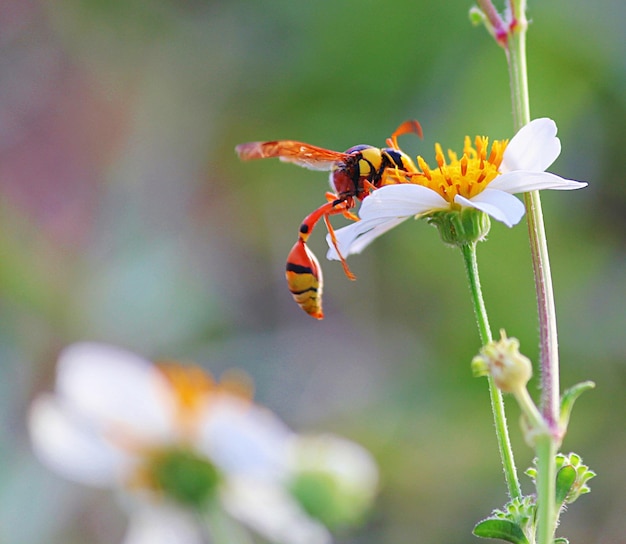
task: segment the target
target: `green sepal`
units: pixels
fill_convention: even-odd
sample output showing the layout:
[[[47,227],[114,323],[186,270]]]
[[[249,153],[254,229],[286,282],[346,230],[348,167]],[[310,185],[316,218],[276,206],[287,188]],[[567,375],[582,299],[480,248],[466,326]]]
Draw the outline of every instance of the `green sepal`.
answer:
[[[565,431],[567,428],[574,403],[581,394],[586,391],[595,388],[595,383],[591,381],[586,381],[575,385],[565,391],[562,396],[560,407],[560,420],[559,422],[562,430]]]
[[[565,502],[572,488],[576,481],[577,475],[576,469],[571,465],[565,465],[558,470],[556,478],[556,491],[555,496],[557,509],[560,509]]]
[[[490,229],[490,218],[486,213],[474,208],[467,207],[458,209],[436,211],[424,216],[429,224],[436,226],[443,242],[448,245],[460,247],[485,240]]]
[[[519,525],[509,520],[501,519],[488,518],[478,523],[474,528],[473,534],[478,537],[504,540],[513,544],[529,544],[528,539]]]

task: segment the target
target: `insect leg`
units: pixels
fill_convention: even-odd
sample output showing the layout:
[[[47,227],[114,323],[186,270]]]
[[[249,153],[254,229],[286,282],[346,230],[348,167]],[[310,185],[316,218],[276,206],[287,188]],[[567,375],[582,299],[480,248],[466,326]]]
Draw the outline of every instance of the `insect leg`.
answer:
[[[356,276],[351,271],[348,265],[346,260],[341,253],[338,246],[338,242],[333,228],[329,220],[329,215],[325,215],[324,220],[328,230],[332,244],[338,255],[344,271],[345,275],[351,280],[355,280]]]

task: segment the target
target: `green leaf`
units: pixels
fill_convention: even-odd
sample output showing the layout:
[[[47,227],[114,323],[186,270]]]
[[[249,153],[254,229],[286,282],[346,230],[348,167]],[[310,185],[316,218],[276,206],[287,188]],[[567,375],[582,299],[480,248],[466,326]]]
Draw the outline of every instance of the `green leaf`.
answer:
[[[567,538],[559,537],[561,538],[557,538],[554,540],[554,544],[569,544],[569,540]]]
[[[478,537],[499,539],[504,540],[513,544],[529,544],[528,540],[520,527],[511,521],[504,519],[497,519],[489,518],[478,523],[473,530],[473,534]]]
[[[595,383],[591,381],[586,381],[575,385],[564,392],[561,399],[560,416],[560,424],[562,429],[566,430],[568,425],[571,413],[574,403],[581,394],[586,391],[595,388]]]
[[[557,508],[560,508],[565,501],[577,478],[577,470],[571,465],[564,465],[558,472],[556,478],[556,502]]]

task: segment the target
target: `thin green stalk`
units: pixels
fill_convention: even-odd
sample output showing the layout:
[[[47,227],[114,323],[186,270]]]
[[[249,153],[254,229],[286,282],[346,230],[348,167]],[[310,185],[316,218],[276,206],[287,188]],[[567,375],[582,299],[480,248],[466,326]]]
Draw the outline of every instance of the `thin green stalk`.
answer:
[[[509,70],[510,85],[513,113],[514,127],[516,131],[520,129],[530,121],[530,113],[528,87],[526,56],[526,31],[527,23],[524,16],[523,20],[516,19],[516,23],[515,30],[509,34],[505,51],[506,51]]]
[[[537,458],[536,464],[537,470],[536,482],[537,502],[537,515],[536,540],[537,544],[552,544],[554,540],[554,536],[557,519],[557,512],[555,503],[556,491],[556,469],[555,458],[558,447],[551,435],[547,434],[537,438],[536,446],[535,446]]]
[[[502,393],[495,385],[492,377],[488,376],[490,398],[499,450],[509,495],[511,499],[518,498],[522,495],[509,436]],[[478,270],[476,254],[476,242],[461,246],[470,286],[470,290],[481,341],[484,345],[492,341],[492,336],[482,293]]]
[[[558,434],[559,406],[559,368],[556,314],[552,284],[551,271],[540,197],[538,190],[524,194],[537,299],[540,336],[540,359],[542,394],[542,411],[545,419],[553,433]],[[506,50],[507,54],[515,129],[518,130],[530,122],[530,112],[526,60],[526,37],[527,21],[525,15],[525,2],[520,0],[512,5],[515,21],[515,25],[509,36]]]
[[[536,446],[537,462],[537,526],[536,537],[538,544],[549,544],[553,542],[556,525],[555,488],[556,467],[555,461],[558,445],[559,397],[559,370],[556,316],[550,265],[540,197],[538,190],[525,194],[524,198],[528,221],[529,237],[537,297],[540,338],[540,359],[542,394],[541,408],[544,419],[550,430],[549,434],[538,438]],[[518,130],[530,121],[530,112],[526,60],[526,33],[527,25],[525,0],[510,0],[514,19],[506,49],[509,71],[515,128]]]
[[[541,389],[542,394],[541,405],[544,419],[557,440],[559,432],[559,392],[560,388],[559,377],[558,343],[555,305],[547,243],[540,199],[538,190],[524,195],[524,199],[527,211],[529,235],[538,306],[540,342]]]

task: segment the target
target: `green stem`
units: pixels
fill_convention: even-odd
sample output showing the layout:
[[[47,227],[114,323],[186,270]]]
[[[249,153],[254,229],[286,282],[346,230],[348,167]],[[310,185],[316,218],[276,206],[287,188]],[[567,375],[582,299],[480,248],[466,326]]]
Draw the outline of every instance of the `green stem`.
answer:
[[[518,498],[522,496],[507,426],[502,393],[495,385],[492,377],[488,376],[490,398],[499,450],[509,495],[511,499]],[[483,345],[493,341],[481,288],[478,270],[476,252],[476,242],[461,246],[469,282],[472,299],[481,341]]]
[[[516,18],[514,31],[509,34],[506,50],[509,72],[510,85],[513,113],[514,127],[516,131],[520,129],[530,121],[530,115],[526,57],[526,32],[527,24],[524,14]]]
[[[555,439],[559,439],[559,392],[560,388],[559,376],[558,344],[555,306],[551,275],[551,271],[540,197],[538,191],[524,194],[524,199],[527,210],[529,237],[538,305],[540,340],[540,358],[542,399],[541,404],[543,415]]]
[[[559,368],[556,314],[549,256],[540,196],[538,190],[524,194],[529,233],[529,237],[537,297],[540,338],[540,345],[542,397],[542,412],[552,432],[558,436],[559,404]],[[515,24],[509,36],[507,53],[515,130],[518,130],[530,122],[530,113],[526,57],[526,30],[528,25],[525,15],[525,1],[519,0],[512,4]]]
[[[559,434],[559,370],[556,316],[549,258],[540,197],[537,190],[524,195],[528,223],[529,237],[537,298],[540,336],[540,358],[542,397],[541,407],[544,420],[551,432],[547,435],[539,438],[536,445],[537,463],[537,529],[536,536],[538,544],[552,544],[556,525],[555,496],[555,479],[556,475],[555,456],[558,448]],[[530,112],[526,60],[526,35],[527,25],[525,0],[511,0],[513,19],[506,50],[509,70],[514,120],[516,131],[530,121]]]
[[[556,469],[555,458],[558,447],[551,435],[547,434],[538,438],[535,446],[537,457],[536,467],[537,467],[536,485],[537,497],[537,518],[536,541],[539,544],[552,544],[554,540],[554,536],[557,519],[557,514],[555,502],[556,492]]]

